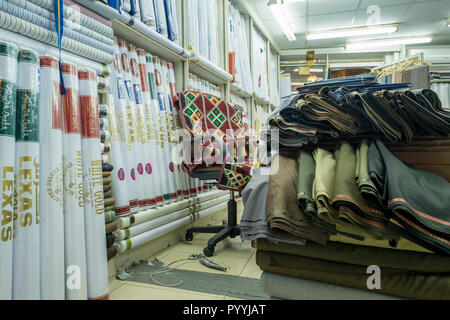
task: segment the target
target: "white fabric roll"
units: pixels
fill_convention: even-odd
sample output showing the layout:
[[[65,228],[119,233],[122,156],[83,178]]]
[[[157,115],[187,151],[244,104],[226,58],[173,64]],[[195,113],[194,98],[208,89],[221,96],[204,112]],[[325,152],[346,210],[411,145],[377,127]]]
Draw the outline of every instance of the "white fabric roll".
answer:
[[[153,0],[139,0],[140,4],[141,12],[141,21],[145,24],[152,28],[154,30],[156,30],[155,12],[154,9]]]
[[[2,53],[0,56],[0,86],[0,150],[9,150],[9,152],[2,152],[0,159],[0,191],[2,198],[2,217],[0,225],[1,229],[0,246],[0,300],[10,300],[12,296],[13,264],[13,225],[14,203],[14,178],[15,156],[15,138],[16,110],[17,68],[18,50],[17,46],[11,43],[0,41],[0,49]]]
[[[19,300],[40,299],[40,233],[38,200],[39,196],[39,66],[39,54],[32,49],[21,49],[18,56],[17,87],[17,93],[15,163],[17,206],[14,219],[13,274],[13,299]]]

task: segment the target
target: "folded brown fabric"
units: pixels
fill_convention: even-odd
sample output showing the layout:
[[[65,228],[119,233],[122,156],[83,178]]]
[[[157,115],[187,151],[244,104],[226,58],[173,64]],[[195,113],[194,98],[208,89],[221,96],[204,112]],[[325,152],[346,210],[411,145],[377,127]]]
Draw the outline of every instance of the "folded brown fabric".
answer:
[[[103,184],[103,191],[106,192],[110,191],[112,188],[112,187],[111,183],[107,184]]]
[[[111,172],[105,171],[103,173],[102,171],[103,178],[106,178],[111,176]]]
[[[113,233],[111,233],[106,235],[106,242],[107,248],[113,247],[111,246],[113,245],[115,241],[115,237]]]
[[[343,263],[326,261],[326,260],[258,250],[256,253],[256,264],[264,271],[280,274],[293,277],[318,281],[368,290],[367,283],[370,274],[366,273],[368,265],[358,265]],[[381,275],[380,279],[381,285],[381,289],[376,289],[376,292],[413,299],[441,299],[446,300],[450,299],[450,274],[434,273],[421,273],[389,268],[380,266]]]
[[[117,230],[117,222],[115,221],[108,223],[105,225],[105,229],[106,233],[107,234],[111,233]]]
[[[325,244],[329,237],[329,233],[326,231],[311,224],[311,219],[297,206],[298,165],[296,159],[280,156],[278,156],[279,164],[279,170],[270,176],[268,193],[267,198],[267,211],[268,221],[270,229],[279,229],[295,235],[300,236],[313,241]]]
[[[112,178],[110,176],[105,178],[103,178],[103,184],[106,185],[111,183],[112,182]]]
[[[105,192],[104,193],[104,197],[105,199],[108,198],[112,197],[112,190],[109,191]]]

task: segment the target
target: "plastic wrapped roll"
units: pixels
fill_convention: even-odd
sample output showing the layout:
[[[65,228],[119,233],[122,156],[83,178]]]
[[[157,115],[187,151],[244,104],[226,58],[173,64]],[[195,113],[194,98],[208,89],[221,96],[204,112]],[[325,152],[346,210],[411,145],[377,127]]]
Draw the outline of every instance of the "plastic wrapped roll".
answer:
[[[137,235],[156,228],[169,223],[190,215],[192,211],[192,207],[189,207],[160,217],[143,223],[132,226],[128,228],[114,231],[114,234],[117,240],[123,240]]]
[[[155,4],[155,11],[157,14],[157,30],[158,32],[166,37],[168,37],[167,31],[166,14],[165,15],[164,1],[162,0],[153,0]]]
[[[13,260],[13,243],[14,181],[15,153],[15,141],[16,107],[17,71],[18,48],[13,44],[0,41],[0,77],[0,150],[8,150],[8,152],[2,152],[0,159],[0,190],[2,197],[2,213],[0,245],[0,300],[8,300],[12,298]]]
[[[101,131],[102,130],[108,130],[109,128],[109,123],[107,118],[106,117],[107,115],[99,119],[99,123]]]
[[[100,135],[101,139],[101,142],[106,143],[107,143],[111,141],[111,134],[106,130],[102,130]]]
[[[169,182],[165,168],[166,164],[164,147],[165,135],[162,129],[160,113],[160,102],[156,87],[155,70],[152,55],[147,53],[146,56],[147,69],[149,82],[149,86],[151,98],[151,119],[149,124],[152,128],[153,135],[150,137],[154,137],[154,148],[156,157],[155,162],[155,168],[153,168],[160,185],[164,202],[170,202],[170,197]],[[147,116],[148,120],[149,116]]]
[[[41,299],[58,300],[64,300],[65,296],[64,236],[63,180],[62,175],[62,102],[60,90],[59,62],[54,57],[46,56],[40,56],[40,83],[41,87],[40,94],[39,130],[40,150],[40,193],[39,197],[40,227],[40,255]]]
[[[101,157],[101,161],[102,163],[106,163],[110,162],[110,159],[108,154],[102,154]]]
[[[105,192],[104,193],[104,198],[107,199],[105,198],[109,198],[113,197],[112,193],[112,189],[111,191]]]
[[[100,139],[99,120],[98,103],[97,80],[95,72],[91,69],[83,68],[78,71],[79,87],[79,95],[81,110],[82,139],[81,139],[83,159],[84,203],[86,250],[87,282],[87,286],[88,298],[97,300],[108,297],[109,292],[108,283],[107,260],[106,249],[102,244],[105,240],[104,210],[102,166],[100,150]]]
[[[99,116],[102,117],[107,117],[109,113],[109,109],[107,105],[103,104],[102,104],[100,105],[99,106]]]
[[[139,139],[140,143],[139,147],[141,151],[140,155],[142,157],[137,167],[137,171],[144,183],[145,187],[145,194],[148,208],[156,205],[156,193],[154,184],[158,182],[153,180],[150,174],[148,174],[146,168],[151,165],[150,160],[152,151],[149,144],[145,113],[145,107],[143,101],[143,96],[142,92],[140,70],[138,62],[138,57],[135,46],[128,43],[128,53],[130,61],[132,82],[134,90],[135,104],[135,109]]]
[[[153,0],[139,0],[140,4],[141,14],[141,21],[145,24],[152,28],[152,29],[156,31],[156,26],[155,13],[154,9]]]
[[[112,210],[108,210],[110,211],[105,211],[105,223],[109,223],[115,220],[115,212]]]
[[[129,214],[131,211],[130,202],[134,200],[131,196],[135,196],[134,189],[128,190],[130,181],[124,177],[129,171],[127,168],[125,148],[126,144],[127,130],[125,118],[125,97],[123,80],[121,78],[120,59],[117,44],[114,63],[111,67],[112,73],[110,90],[109,95],[109,107],[110,111],[108,118],[112,137],[110,143],[111,147],[110,158],[111,162],[115,168],[112,177],[112,185],[114,185],[113,195],[116,200],[116,211],[118,215]]]
[[[118,40],[119,51],[120,55],[120,73],[117,74],[118,80],[118,91],[119,99],[115,103],[120,105],[119,110],[123,110],[123,114],[118,115],[118,121],[122,120],[124,121],[126,137],[125,144],[122,148],[123,152],[126,156],[127,170],[125,177],[129,183],[129,191],[130,203],[131,212],[137,212],[141,205],[145,206],[145,199],[143,182],[137,174],[136,169],[138,165],[138,160],[141,159],[140,150],[138,147],[138,137],[136,123],[136,116],[134,110],[134,92],[132,85],[130,71],[130,65],[127,53],[126,42],[122,40]]]
[[[81,114],[78,90],[78,70],[75,65],[69,64],[62,64],[62,73],[66,90],[66,94],[63,98],[63,122],[64,128],[62,140],[63,142],[63,177],[64,195],[63,199],[64,209],[64,235],[65,257],[65,267],[66,271],[74,272],[73,266],[77,266],[80,273],[80,286],[77,282],[71,275],[66,273],[66,292],[66,299],[71,300],[83,300],[87,299],[86,267],[85,242],[85,236],[83,182],[81,146]]]
[[[103,165],[102,163],[102,171],[106,171],[109,172],[113,171],[114,167],[112,165],[108,163],[104,163]]]
[[[172,231],[187,225],[188,224],[193,221],[192,215],[190,215],[180,219],[151,230],[140,234],[134,237],[129,238],[129,239],[116,242],[115,246],[118,248],[120,253],[124,252],[132,248],[137,247],[164,235]]]
[[[115,199],[111,197],[112,198],[105,198],[104,201],[104,207],[108,207],[116,205],[115,204]]]
[[[32,299],[40,299],[40,280],[39,211],[38,207],[39,191],[39,54],[30,49],[21,49],[18,55],[17,100],[16,123],[15,165],[17,204],[14,220],[14,239],[13,254],[14,258],[13,285],[13,299],[25,300]]]
[[[157,109],[160,125],[159,127],[161,140],[159,141],[164,151],[164,161],[165,165],[163,171],[167,177],[169,188],[169,196],[171,201],[175,201],[177,197],[177,187],[175,181],[174,169],[172,160],[172,156],[170,138],[168,130],[170,126],[168,115],[169,114],[168,107],[168,97],[164,88],[164,81],[161,61],[158,57],[153,57],[153,61],[155,78],[156,90],[159,103],[159,110]],[[166,199],[168,195],[164,195]]]

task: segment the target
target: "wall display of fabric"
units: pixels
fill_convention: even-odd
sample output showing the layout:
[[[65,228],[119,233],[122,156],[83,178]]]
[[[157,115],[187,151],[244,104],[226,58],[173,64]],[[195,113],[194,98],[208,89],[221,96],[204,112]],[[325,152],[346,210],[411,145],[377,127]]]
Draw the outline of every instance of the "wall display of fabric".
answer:
[[[156,31],[156,20],[154,6],[154,1],[152,0],[139,0],[141,11],[141,18],[142,22],[150,27],[154,30]]]
[[[141,83],[141,78],[136,49],[134,45],[128,44],[127,46],[131,72],[133,89],[134,89],[136,119],[137,133],[139,137],[138,141],[140,142],[141,158],[137,168],[137,174],[140,175],[145,186],[145,197],[146,203],[142,208],[147,208],[156,205],[156,197],[155,184],[156,182],[145,169],[146,167],[151,166],[149,160],[151,159],[150,152],[151,154],[150,145],[148,140],[148,136],[145,113],[146,113],[143,97]]]
[[[167,28],[167,35],[169,39],[170,40],[175,42],[178,43],[178,25],[177,20],[176,9],[175,0],[164,0],[164,5],[165,13]]]
[[[254,27],[252,31],[253,33],[252,51],[253,67],[252,71],[253,77],[253,88],[256,96],[269,102],[268,82],[266,53],[267,55],[266,41],[257,29]]]
[[[80,110],[81,118],[81,133],[83,186],[84,194],[84,208],[87,279],[87,290],[88,298],[94,300],[103,299],[107,299],[109,294],[107,268],[106,262],[107,260],[106,249],[102,244],[104,241],[104,207],[101,158],[100,147],[100,137],[98,103],[97,78],[95,71],[86,68],[78,69]]]
[[[130,196],[133,197],[137,197],[138,201],[137,203],[130,203],[131,211],[134,212],[147,206],[147,202],[145,196],[145,190],[144,181],[141,175],[137,173],[137,168],[142,158],[140,145],[140,137],[138,134],[135,104],[134,90],[130,72],[130,64],[126,42],[122,40],[118,40],[120,57],[121,75],[123,76],[124,88],[124,94],[126,97],[125,112],[125,116],[127,128],[127,140],[128,145],[125,150],[127,157],[127,163],[130,171],[126,174],[135,186],[135,193]]]
[[[229,22],[230,33],[229,38],[229,54],[233,57],[234,65],[230,63],[230,72],[234,77],[233,81],[235,85],[241,88],[248,93],[253,93],[253,88],[252,75],[250,71],[250,58],[248,42],[248,28],[244,16],[240,13],[238,9],[233,6],[231,2],[228,2]]]
[[[65,298],[64,239],[64,224],[62,158],[62,101],[60,93],[60,86],[59,63],[56,58],[48,56],[40,56],[40,100],[39,123],[40,157],[39,203],[40,221],[40,279],[41,283],[40,290],[40,298],[46,300],[60,300]]]
[[[152,0],[154,1],[155,11],[157,15],[157,30],[158,32],[166,37],[168,37],[167,23],[166,18],[164,3],[164,0]]]
[[[278,90],[278,61],[277,54],[272,49],[268,49],[269,57],[269,72],[268,76],[269,86],[270,103],[274,105],[278,106],[280,102],[280,96]]]
[[[193,18],[189,20],[188,30],[189,38],[188,42],[190,50],[196,52],[206,59],[217,65],[220,65],[219,61],[220,57],[218,52],[220,43],[219,42],[219,29],[217,26],[217,21],[219,21],[218,2],[217,0],[189,0],[188,4],[189,16]]]
[[[17,83],[17,104],[15,133],[16,137],[15,152],[15,171],[17,195],[15,201],[17,205],[15,209],[14,220],[13,273],[13,299],[40,299],[40,248],[39,244],[40,240],[39,210],[38,206],[39,192],[39,67],[39,54],[30,49],[20,49],[18,56]]]
[[[130,103],[122,74],[122,56],[119,52],[117,41],[114,37],[116,44],[116,50],[114,63],[111,67],[112,72],[111,79],[113,98],[110,102],[114,102],[114,108],[109,115],[111,127],[115,126],[117,129],[117,133],[112,129],[111,149],[111,162],[114,166],[115,170],[112,176],[112,182],[114,185],[114,194],[117,201],[116,211],[117,215],[124,215],[129,214],[132,210],[136,212],[138,207],[138,202],[135,182],[131,174],[133,166],[133,160],[130,154],[131,143],[127,118],[127,108],[129,108]]]
[[[62,73],[66,91],[63,101],[63,176],[64,196],[63,200],[64,208],[64,228],[65,270],[69,270],[73,272],[72,268],[75,265],[79,267],[80,275],[80,285],[78,290],[75,286],[65,286],[67,300],[83,300],[87,299],[87,292],[85,240],[84,201],[81,144],[81,113],[79,97],[78,70],[76,66],[71,64],[62,64]],[[66,281],[70,280],[67,273]]]
[[[2,208],[1,236],[0,241],[0,256],[2,261],[0,264],[0,300],[8,300],[12,298],[13,260],[13,231],[14,191],[15,154],[16,116],[17,63],[19,49],[14,44],[2,41],[0,41],[0,64],[3,66],[0,69],[0,150],[11,150],[2,154],[0,161],[0,168],[2,175],[0,182],[0,191],[4,200],[8,199],[8,201],[3,201]]]
[[[152,108],[155,108],[155,99],[152,97],[150,89],[149,75],[146,58],[146,52],[142,49],[137,49],[140,76],[142,92],[143,96],[144,112],[145,117],[144,122],[146,129],[149,152],[145,169],[146,174],[150,176],[153,181],[155,190],[155,200],[157,204],[161,204],[164,201],[162,185],[158,182],[163,180],[160,176],[159,166],[157,153],[156,138],[156,132]]]

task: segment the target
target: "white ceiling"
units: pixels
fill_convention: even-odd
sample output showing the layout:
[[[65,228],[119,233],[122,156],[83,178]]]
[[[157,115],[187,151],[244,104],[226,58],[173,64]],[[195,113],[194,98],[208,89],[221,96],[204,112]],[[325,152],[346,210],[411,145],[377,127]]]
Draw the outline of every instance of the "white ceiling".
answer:
[[[297,40],[289,42],[267,6],[267,0],[249,0],[255,11],[281,49],[311,49],[335,47],[343,47],[347,39],[343,38],[316,40],[306,40],[305,33],[318,30],[361,26],[365,26],[369,15],[366,11],[368,6],[377,4],[380,8],[380,24],[387,24],[394,23],[399,24],[399,30],[391,35],[381,35],[352,37],[352,40],[382,38],[389,36],[394,37],[433,34],[433,40],[431,45],[450,45],[450,28],[446,27],[445,19],[450,16],[450,0],[307,0],[300,2],[284,4],[285,12],[289,22],[296,36]]]

